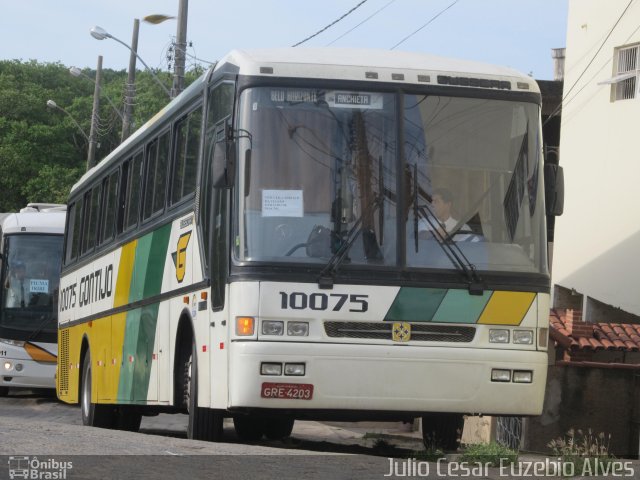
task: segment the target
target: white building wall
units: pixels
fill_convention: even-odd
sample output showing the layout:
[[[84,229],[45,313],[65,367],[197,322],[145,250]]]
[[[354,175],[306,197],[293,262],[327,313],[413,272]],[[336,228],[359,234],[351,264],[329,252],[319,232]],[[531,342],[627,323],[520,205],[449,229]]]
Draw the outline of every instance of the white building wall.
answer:
[[[640,316],[640,94],[635,99],[612,102],[612,86],[597,83],[613,77],[616,64],[614,53],[616,47],[640,42],[640,1],[634,0],[607,40],[609,34],[630,0],[569,0],[563,108],[561,130],[560,163],[565,169],[565,214],[556,220],[553,274],[553,282]]]

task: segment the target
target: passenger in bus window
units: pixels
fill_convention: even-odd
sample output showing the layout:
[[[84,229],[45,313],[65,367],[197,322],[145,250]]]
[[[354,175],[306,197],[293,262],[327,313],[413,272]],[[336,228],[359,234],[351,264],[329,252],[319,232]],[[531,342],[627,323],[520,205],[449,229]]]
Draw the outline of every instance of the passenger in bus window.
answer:
[[[5,307],[9,308],[17,308],[24,307],[28,304],[29,298],[29,286],[26,279],[26,268],[24,262],[17,260],[11,268],[11,272],[5,283],[5,287],[7,290]]]

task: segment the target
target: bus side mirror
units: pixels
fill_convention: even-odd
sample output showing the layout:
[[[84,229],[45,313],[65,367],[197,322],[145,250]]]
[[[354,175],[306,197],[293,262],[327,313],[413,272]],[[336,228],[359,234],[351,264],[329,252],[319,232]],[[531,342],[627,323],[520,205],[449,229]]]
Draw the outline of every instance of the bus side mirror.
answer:
[[[544,168],[545,194],[546,212],[547,216],[558,216],[562,215],[564,207],[564,181],[563,168],[554,164],[546,164]]]
[[[233,187],[235,176],[236,165],[235,144],[233,137],[232,129],[229,122],[230,117],[228,117],[217,124],[214,131],[214,141],[213,156],[211,164],[212,172],[212,183],[214,188],[229,188]]]

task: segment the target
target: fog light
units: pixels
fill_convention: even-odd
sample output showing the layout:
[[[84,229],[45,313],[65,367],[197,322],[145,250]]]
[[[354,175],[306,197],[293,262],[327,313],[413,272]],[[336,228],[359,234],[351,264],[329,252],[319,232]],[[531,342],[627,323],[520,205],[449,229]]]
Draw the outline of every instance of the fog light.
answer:
[[[503,329],[489,329],[489,343],[509,343],[509,330]]]
[[[292,336],[308,336],[309,330],[309,326],[308,322],[295,322],[291,321],[287,323],[287,335]]]
[[[19,363],[15,365],[15,370],[19,372],[22,371],[23,367],[23,365]]]
[[[262,322],[262,335],[274,335],[279,336],[283,335],[284,331],[284,321],[272,321],[266,320]]]
[[[4,363],[4,369],[9,371],[10,370],[12,369],[12,363],[7,361],[7,362]]]
[[[531,371],[514,371],[513,374],[513,382],[516,383],[532,383],[532,376],[533,372]]]
[[[533,345],[533,331],[529,330],[513,330],[513,344],[522,344]]]
[[[284,371],[285,375],[296,376],[304,376],[305,374],[305,365],[304,363],[300,364],[286,363],[285,366]]]
[[[511,372],[510,370],[500,369],[492,369],[491,376],[491,380],[494,382],[510,382],[511,378]]]
[[[261,364],[261,375],[282,375],[282,364],[280,363],[268,363],[264,362],[262,363]]]

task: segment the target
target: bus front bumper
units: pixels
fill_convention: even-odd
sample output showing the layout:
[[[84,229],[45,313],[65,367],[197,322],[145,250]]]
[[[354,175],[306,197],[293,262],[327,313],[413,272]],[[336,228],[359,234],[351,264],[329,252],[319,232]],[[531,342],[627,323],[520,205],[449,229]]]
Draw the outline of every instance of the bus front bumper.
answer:
[[[339,410],[383,412],[457,412],[471,414],[504,415],[539,415],[542,411],[547,373],[547,352],[535,351],[433,347],[405,345],[372,345],[243,341],[237,341],[230,345],[229,386],[229,408],[234,409]],[[283,364],[283,375],[261,375],[262,363]],[[284,375],[285,364],[305,364],[305,376]],[[532,383],[514,383],[513,371],[531,373]],[[492,380],[493,370],[510,371],[511,381],[498,381]],[[313,385],[311,398],[278,398],[278,396],[309,396],[309,385]],[[300,390],[287,388],[291,384],[308,385]],[[278,384],[285,384],[284,388],[278,390]]]
[[[0,387],[25,388],[34,388],[55,389],[55,381],[56,363],[37,362],[33,360],[7,358],[3,357],[0,361]]]

